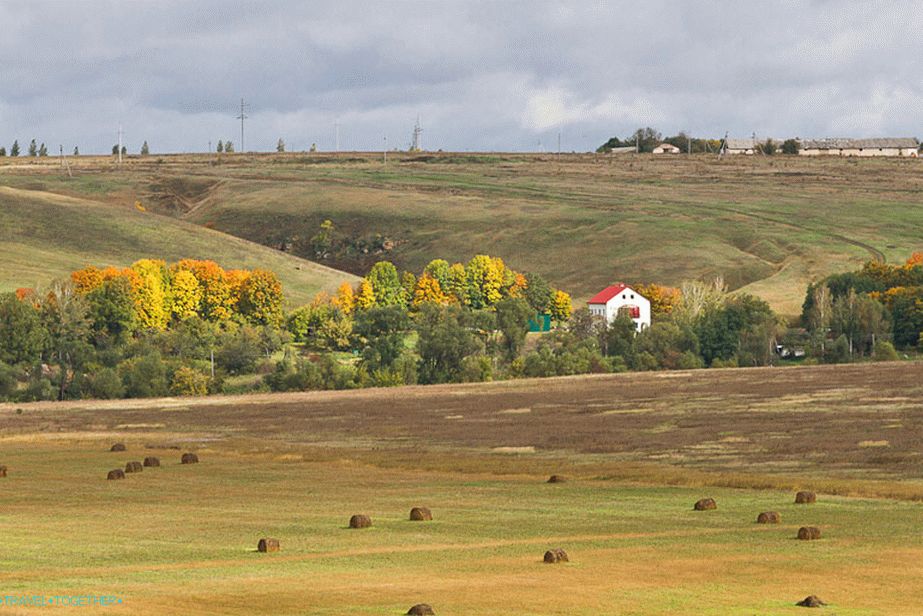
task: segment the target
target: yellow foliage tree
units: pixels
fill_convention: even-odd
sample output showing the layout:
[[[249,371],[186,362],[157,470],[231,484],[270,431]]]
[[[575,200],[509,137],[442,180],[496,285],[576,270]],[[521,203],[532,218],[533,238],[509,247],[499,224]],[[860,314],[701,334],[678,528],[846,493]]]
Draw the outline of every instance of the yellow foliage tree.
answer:
[[[356,298],[352,286],[347,282],[343,282],[338,288],[333,303],[340,311],[347,315],[352,313],[355,307]]]
[[[198,281],[194,275],[189,270],[179,270],[173,274],[172,281],[172,313],[175,318],[183,320],[197,315],[202,298],[202,292]]]
[[[267,270],[255,269],[242,278],[243,282],[240,291],[238,307],[239,313],[252,323],[260,325],[280,325],[283,318],[283,302],[282,285],[274,273]]]
[[[464,265],[460,263],[455,263],[448,268],[448,279],[449,283],[448,288],[444,290],[453,298],[454,302],[463,305],[467,305],[469,301],[467,289],[467,273]]]
[[[166,329],[172,313],[170,302],[169,284],[166,263],[161,260],[144,259],[135,262],[131,267],[138,278],[138,284],[133,297],[137,315],[138,323],[142,328],[162,330]]]
[[[358,291],[355,295],[355,306],[359,309],[368,309],[375,306],[376,297],[371,283],[368,279],[363,278],[359,285]]]
[[[486,255],[476,255],[469,262],[465,268],[467,276],[467,293],[470,304],[475,308],[484,308],[492,306],[502,298],[501,288],[503,283],[503,262],[499,258],[493,259]]]
[[[424,272],[417,281],[413,298],[413,305],[418,306],[428,303],[446,305],[452,301],[450,297],[444,293],[438,280],[429,274]]]
[[[553,295],[550,307],[550,312],[553,319],[559,322],[567,321],[570,317],[572,313],[572,301],[570,295],[565,292],[560,290],[556,290]]]
[[[652,283],[647,285],[643,284],[634,285],[634,289],[651,302],[651,312],[653,316],[670,314],[679,303],[682,295],[678,289]]]
[[[244,288],[252,272],[245,270],[226,270],[227,281],[230,289],[231,299],[230,310],[236,310],[241,299]]]
[[[194,275],[199,284],[201,291],[201,300],[198,313],[201,317],[210,320],[224,320],[230,318],[236,302],[226,273],[216,262],[184,259],[173,266],[174,272],[183,271],[189,271]]]

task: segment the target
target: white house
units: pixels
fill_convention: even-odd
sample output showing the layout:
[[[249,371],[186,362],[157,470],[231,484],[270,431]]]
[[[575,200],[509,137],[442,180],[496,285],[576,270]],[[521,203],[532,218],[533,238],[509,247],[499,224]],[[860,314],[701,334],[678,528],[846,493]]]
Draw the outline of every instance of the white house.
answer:
[[[652,150],[652,154],[661,154],[665,153],[674,154],[678,154],[681,152],[680,148],[672,144],[668,143],[661,143]]]
[[[591,314],[605,319],[609,323],[613,322],[622,310],[626,311],[635,323],[638,331],[651,326],[651,306],[650,301],[625,284],[619,283],[608,287],[598,293],[587,302]]]

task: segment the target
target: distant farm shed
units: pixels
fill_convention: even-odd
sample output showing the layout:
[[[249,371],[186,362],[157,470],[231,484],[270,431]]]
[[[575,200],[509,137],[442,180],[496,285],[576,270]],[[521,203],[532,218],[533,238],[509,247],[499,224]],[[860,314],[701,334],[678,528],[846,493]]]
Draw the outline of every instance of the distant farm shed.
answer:
[[[651,308],[650,301],[630,287],[619,282],[602,290],[588,301],[588,307],[591,315],[606,319],[607,323],[612,323],[622,311],[626,312],[635,323],[637,332],[651,326]]]
[[[652,154],[662,154],[666,153],[671,154],[678,154],[681,152],[680,148],[672,144],[668,143],[661,143],[652,150]]]
[[[757,153],[759,150],[759,146],[756,140],[752,138],[742,139],[729,139],[731,138],[725,140],[723,151],[723,153],[730,154],[740,154],[751,155]]]
[[[805,140],[801,142],[799,154],[807,156],[822,156],[826,155],[841,156],[872,157],[917,157],[920,144],[916,138],[884,138],[862,139],[836,138],[827,138],[825,139]]]

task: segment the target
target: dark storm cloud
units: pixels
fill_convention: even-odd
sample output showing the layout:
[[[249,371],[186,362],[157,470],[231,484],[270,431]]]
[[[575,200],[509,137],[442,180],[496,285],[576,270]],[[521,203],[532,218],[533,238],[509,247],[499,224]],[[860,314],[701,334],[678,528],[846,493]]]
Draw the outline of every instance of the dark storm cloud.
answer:
[[[653,125],[668,133],[685,130],[704,135],[827,136],[920,135],[917,123],[923,109],[923,41],[923,10],[916,3],[766,2],[423,2],[264,2],[85,2],[0,2],[0,143],[36,139],[89,151],[107,151],[121,122],[132,151],[145,139],[158,151],[196,151],[219,138],[239,140],[235,108],[241,96],[251,103],[247,148],[271,149],[280,135],[294,148],[333,148],[334,123],[339,123],[342,148],[406,147],[415,116],[422,116],[426,147],[463,150],[553,148],[560,130],[565,149],[590,150],[613,134],[626,135],[639,125]]]

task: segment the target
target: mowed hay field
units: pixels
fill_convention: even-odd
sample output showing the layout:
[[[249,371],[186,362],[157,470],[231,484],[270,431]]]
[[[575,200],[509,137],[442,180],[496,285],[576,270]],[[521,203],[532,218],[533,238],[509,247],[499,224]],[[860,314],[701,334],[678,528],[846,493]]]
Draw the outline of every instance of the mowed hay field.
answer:
[[[261,268],[273,270],[282,281],[287,298],[297,303],[307,302],[320,290],[334,291],[343,280],[354,281],[355,277],[347,273],[273,250],[262,245],[183,221],[136,209],[134,200],[127,197],[119,203],[101,202],[88,197],[72,197],[39,190],[42,185],[25,188],[3,186],[3,177],[0,173],[0,293],[22,287],[40,289],[56,278],[66,278],[71,271],[90,265],[105,266],[127,266],[142,257],[175,261],[184,258],[210,259],[227,268]]]
[[[916,614],[923,591],[923,467],[921,463],[923,368],[918,363],[806,368],[724,370],[570,378],[486,384],[207,399],[53,403],[0,407],[0,463],[9,467],[0,492],[0,579],[5,594],[111,593],[124,601],[108,613],[305,614],[402,614],[415,603],[430,603],[438,614],[546,614],[801,613],[795,602],[816,593],[838,614]],[[105,481],[107,471],[154,454],[162,464],[118,481]],[[541,562],[546,549],[565,548],[571,562],[551,565]],[[282,551],[266,554],[255,552],[260,537],[279,538]],[[369,514],[374,526],[357,531],[346,528],[351,514]],[[433,522],[408,521],[413,506],[430,507]],[[801,525],[821,528],[819,541],[795,540]],[[816,504],[794,505],[795,490],[816,490]],[[717,500],[717,511],[692,511],[692,504],[705,496]],[[781,524],[755,524],[762,511],[779,511]],[[184,451],[197,452],[200,464],[178,464]],[[567,477],[564,483],[545,483],[552,472]],[[114,442],[126,443],[126,452],[108,452]]]
[[[325,263],[361,275],[380,257],[417,272],[435,256],[465,261],[478,252],[501,256],[514,268],[538,272],[582,301],[612,281],[650,281],[675,285],[686,279],[723,276],[732,289],[743,288],[764,298],[785,315],[799,314],[807,283],[833,272],[853,270],[869,259],[902,261],[921,245],[918,230],[923,224],[923,160],[786,157],[640,156],[422,153],[389,155],[387,166],[375,153],[308,154],[294,153],[277,155],[186,155],[132,158],[119,171],[108,157],[82,157],[74,163],[74,179],[47,164],[0,166],[0,183],[130,204],[137,198],[156,211],[273,247],[285,246],[295,255],[314,258],[310,240],[323,220],[331,219],[347,243],[387,238],[390,249],[384,252],[341,251],[332,253]]]

